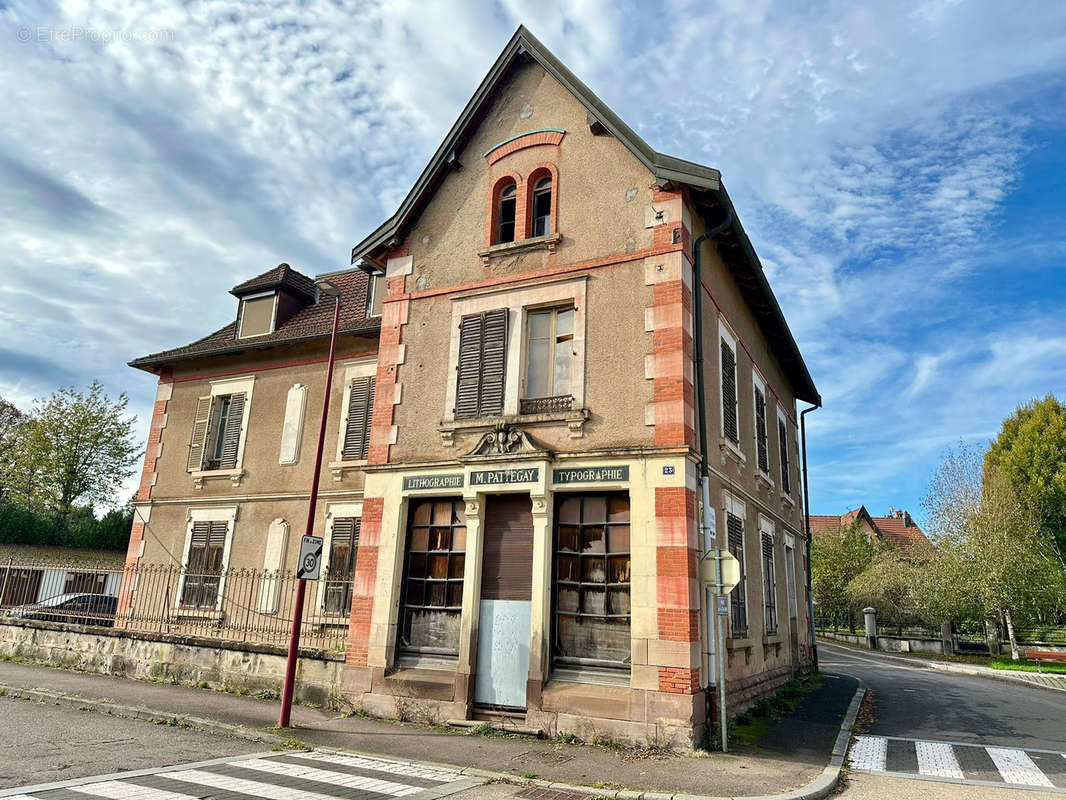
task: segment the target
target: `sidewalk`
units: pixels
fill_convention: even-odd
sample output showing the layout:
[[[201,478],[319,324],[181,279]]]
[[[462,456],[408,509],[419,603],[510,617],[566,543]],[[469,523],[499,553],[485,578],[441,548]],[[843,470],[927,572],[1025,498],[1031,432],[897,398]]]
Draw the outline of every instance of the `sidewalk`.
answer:
[[[445,764],[510,775],[517,780],[532,775],[541,780],[576,786],[595,786],[605,790],[636,789],[675,794],[745,797],[789,792],[821,778],[836,744],[840,724],[854,698],[857,682],[841,678],[827,679],[795,711],[769,731],[762,746],[745,753],[686,756],[590,746],[561,745],[525,737],[474,736],[417,724],[338,716],[326,711],[299,706],[293,708],[294,730],[282,732],[282,737],[295,736],[308,744],[386,756],[397,759]],[[278,703],[207,690],[171,686],[11,662],[0,662],[0,686],[11,695],[40,690],[38,698],[75,706],[94,700],[108,704],[96,710],[132,717],[139,708],[141,717],[187,719],[192,725],[247,736],[258,732],[266,742],[277,741],[273,728],[278,712]]]
[[[832,639],[828,639],[819,637],[818,642],[869,654],[874,657],[897,661],[921,667],[952,673],[971,675],[1032,685],[1036,687],[1066,692],[1066,676],[994,669],[988,666],[955,662],[926,658],[916,655],[904,655],[875,650]]]

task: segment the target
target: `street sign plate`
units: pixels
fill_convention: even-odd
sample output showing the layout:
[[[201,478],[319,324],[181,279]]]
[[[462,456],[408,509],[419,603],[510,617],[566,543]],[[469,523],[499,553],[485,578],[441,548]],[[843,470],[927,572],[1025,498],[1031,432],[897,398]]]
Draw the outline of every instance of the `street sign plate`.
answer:
[[[320,576],[323,544],[323,538],[309,535],[302,536],[297,573],[297,578],[305,580],[318,580]]]
[[[729,600],[727,595],[721,595],[717,597],[717,613],[721,616],[727,616],[729,613]]]

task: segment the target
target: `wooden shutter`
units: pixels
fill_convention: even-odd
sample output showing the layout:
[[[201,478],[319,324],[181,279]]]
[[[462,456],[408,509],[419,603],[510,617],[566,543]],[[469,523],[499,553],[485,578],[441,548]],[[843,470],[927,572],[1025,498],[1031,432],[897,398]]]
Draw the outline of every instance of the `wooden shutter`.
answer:
[[[460,332],[455,413],[456,417],[470,417],[502,414],[505,385],[507,322],[508,309],[498,309],[463,317],[460,326]]]
[[[787,427],[784,421],[779,419],[778,421],[779,433],[779,440],[781,467],[781,473],[782,491],[790,495],[790,486],[789,457]]]
[[[488,415],[499,415],[503,413],[505,381],[507,324],[507,309],[498,309],[485,312],[482,361],[482,381],[479,414],[483,416]]]
[[[738,559],[740,567],[740,583],[730,594],[731,628],[734,636],[743,635],[747,629],[746,592],[746,574],[744,550],[743,521],[738,517],[732,514],[727,514],[728,547],[732,555]]]
[[[188,456],[187,471],[192,472],[201,470],[203,465],[204,451],[213,399],[209,396],[198,398],[195,413]]]
[[[727,439],[735,444],[739,444],[739,437],[737,411],[736,360],[734,352],[727,342],[722,339],[721,346],[722,389],[723,419],[723,433]]]
[[[223,447],[219,465],[219,469],[232,469],[236,467],[239,446],[243,422],[243,418],[246,394],[242,393],[230,394],[230,406],[224,430],[219,431],[219,435],[223,437]]]
[[[369,451],[370,429],[372,416],[375,387],[375,377],[361,377],[353,380],[349,392],[349,402],[342,454],[342,459],[367,459]]]
[[[769,473],[767,432],[766,417],[766,403],[764,394],[758,387],[754,387],[755,399],[756,435],[758,469],[764,473]]]

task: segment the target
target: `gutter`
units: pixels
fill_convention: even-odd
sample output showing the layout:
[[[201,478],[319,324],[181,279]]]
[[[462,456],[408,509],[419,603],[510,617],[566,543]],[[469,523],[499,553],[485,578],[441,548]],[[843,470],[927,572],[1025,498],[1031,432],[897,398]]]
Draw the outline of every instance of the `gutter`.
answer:
[[[818,403],[804,410],[800,414],[801,449],[805,533],[806,535],[806,558],[807,588],[810,635],[814,669],[818,672],[818,656],[814,614],[811,568],[811,537],[809,503],[809,491],[806,446],[805,415],[822,407],[820,397]]]

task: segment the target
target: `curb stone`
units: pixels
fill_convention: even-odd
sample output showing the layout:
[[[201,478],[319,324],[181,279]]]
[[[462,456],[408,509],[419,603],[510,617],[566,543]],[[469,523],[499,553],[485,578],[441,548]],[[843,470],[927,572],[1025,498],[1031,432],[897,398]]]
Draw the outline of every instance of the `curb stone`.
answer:
[[[169,713],[142,707],[129,706],[42,689],[28,689],[0,684],[0,691],[6,696],[97,712],[117,717],[157,723],[173,720],[186,727],[229,735],[255,742],[275,745],[285,743],[286,737],[233,724],[190,715]],[[450,770],[465,777],[481,779],[480,784],[491,780],[594,797],[604,797],[616,800],[738,800],[736,796],[728,797],[623,789],[616,790],[574,785],[539,779],[523,779],[512,774],[421,760],[413,763]],[[866,688],[861,681],[843,718],[828,764],[819,776],[804,786],[790,792],[769,795],[749,796],[742,800],[820,800],[830,794],[837,785],[850,741],[851,735]],[[370,752],[323,747],[312,747],[323,752],[348,753],[389,760],[388,756]]]

